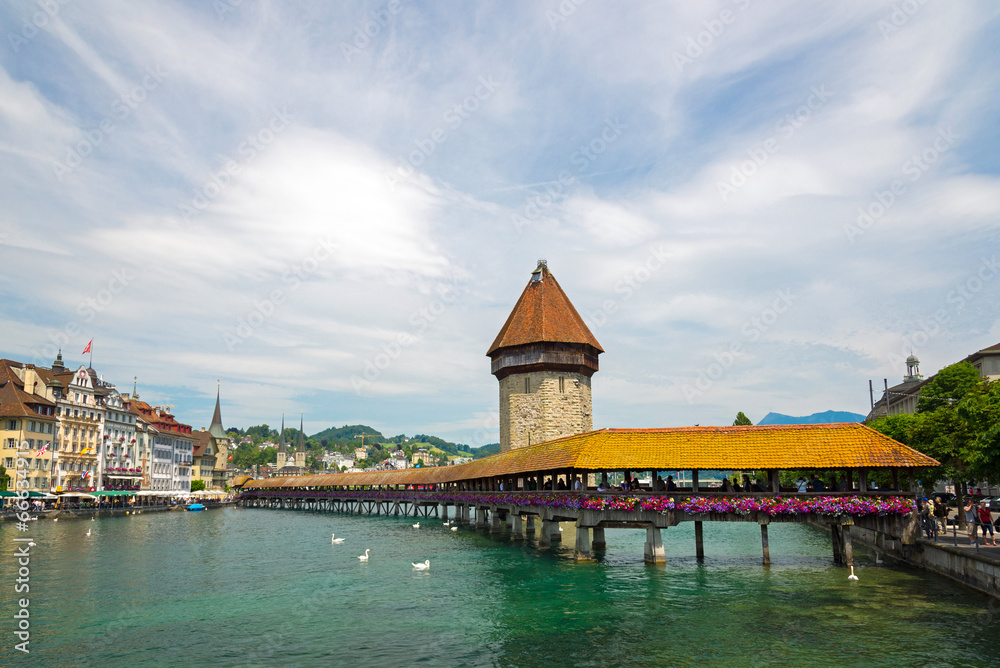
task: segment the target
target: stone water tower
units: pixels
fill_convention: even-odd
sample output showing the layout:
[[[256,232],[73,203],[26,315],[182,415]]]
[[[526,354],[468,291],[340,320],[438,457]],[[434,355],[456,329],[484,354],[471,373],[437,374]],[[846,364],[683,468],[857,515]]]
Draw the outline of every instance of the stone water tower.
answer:
[[[598,356],[603,350],[548,268],[545,260],[540,260],[520,298],[487,353],[492,361],[492,373],[498,378],[500,393],[500,451],[523,447],[564,436],[590,431],[593,427],[591,387],[591,377],[598,369]]]

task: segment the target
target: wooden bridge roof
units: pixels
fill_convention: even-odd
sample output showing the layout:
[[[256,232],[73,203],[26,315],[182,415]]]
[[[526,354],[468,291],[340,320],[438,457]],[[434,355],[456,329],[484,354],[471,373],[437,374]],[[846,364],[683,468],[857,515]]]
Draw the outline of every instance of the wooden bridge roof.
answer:
[[[864,468],[910,468],[939,466],[937,461],[862,424],[844,423],[839,424],[669,428],[659,429],[606,429],[575,435],[501,453],[461,465],[400,470],[316,475],[251,481],[244,488],[304,487],[338,485],[423,485],[556,470],[598,471],[609,470],[796,470]]]

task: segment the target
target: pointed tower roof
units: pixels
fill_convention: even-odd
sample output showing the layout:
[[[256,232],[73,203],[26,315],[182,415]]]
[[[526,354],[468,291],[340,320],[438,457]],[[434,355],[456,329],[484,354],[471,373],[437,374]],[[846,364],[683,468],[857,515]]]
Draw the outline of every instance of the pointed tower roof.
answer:
[[[500,349],[536,343],[561,343],[589,345],[599,353],[604,351],[554,277],[549,271],[545,260],[540,260],[527,285],[499,333],[486,354],[491,357]]]
[[[282,414],[281,427],[279,438],[279,443],[278,452],[286,453],[286,446],[284,436],[285,429],[284,426],[284,414]]]
[[[300,428],[296,450],[298,452],[304,452],[305,450],[304,443],[303,418],[304,417],[300,416]]]
[[[217,390],[217,399],[214,413],[211,424],[208,431],[214,437],[218,439],[226,438],[227,435],[222,423],[220,401],[220,387]]]

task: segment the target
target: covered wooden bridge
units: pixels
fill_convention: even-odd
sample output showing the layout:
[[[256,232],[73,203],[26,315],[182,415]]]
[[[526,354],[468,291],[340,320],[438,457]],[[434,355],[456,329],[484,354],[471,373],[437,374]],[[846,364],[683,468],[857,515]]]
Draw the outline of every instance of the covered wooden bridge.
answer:
[[[703,556],[702,521],[739,521],[759,523],[765,564],[769,562],[767,527],[770,522],[812,522],[830,526],[835,560],[852,563],[850,527],[857,524],[876,532],[886,541],[915,541],[915,470],[938,466],[938,462],[861,424],[845,424],[647,429],[605,429],[566,437],[494,455],[462,465],[251,480],[241,486],[240,504],[246,507],[447,517],[452,507],[459,522],[471,524],[497,532],[509,530],[514,541],[535,531],[540,549],[559,539],[558,522],[575,522],[577,558],[585,559],[606,546],[604,531],[609,528],[646,528],[645,560],[656,563],[665,561],[661,531],[684,521],[695,521],[696,556]],[[760,481],[754,491],[725,489],[699,482],[699,471],[752,472]],[[807,471],[837,485],[836,491],[801,493],[780,484],[779,471]],[[626,480],[647,471],[652,482],[643,489],[611,490],[608,475],[621,473]],[[689,471],[689,485],[669,490],[659,486],[659,471]],[[869,483],[872,472],[886,473],[879,490]]]

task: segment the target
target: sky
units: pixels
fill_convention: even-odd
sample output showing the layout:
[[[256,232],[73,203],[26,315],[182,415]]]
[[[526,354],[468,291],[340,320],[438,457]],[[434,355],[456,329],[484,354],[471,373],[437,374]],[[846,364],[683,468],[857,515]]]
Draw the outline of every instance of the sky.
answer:
[[[172,405],[180,421],[207,428],[219,388],[226,427],[303,420],[310,435],[332,425],[363,423],[390,435],[424,433],[478,446],[498,441],[498,388],[485,353],[542,257],[606,351],[593,381],[594,428],[730,424],[739,410],[756,422],[770,411],[800,416],[826,410],[869,411],[868,383],[899,382],[911,351],[926,375],[1000,340],[1000,122],[997,118],[1000,8],[989,2],[603,2],[592,0],[463,3],[379,2],[94,2],[9,0],[0,8],[0,356],[48,366],[60,347],[68,366],[90,363],[81,351],[93,339],[93,366],[106,379],[154,404]]]

